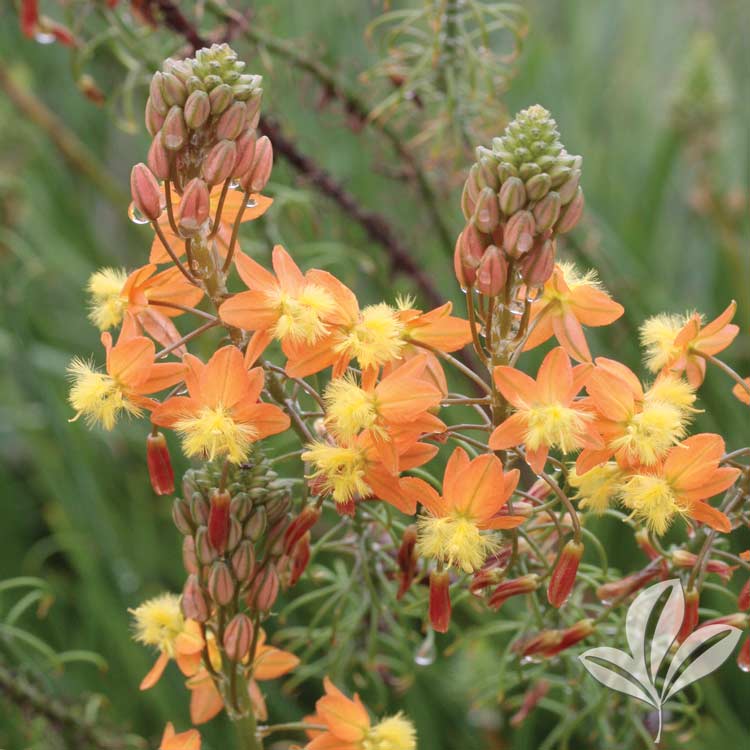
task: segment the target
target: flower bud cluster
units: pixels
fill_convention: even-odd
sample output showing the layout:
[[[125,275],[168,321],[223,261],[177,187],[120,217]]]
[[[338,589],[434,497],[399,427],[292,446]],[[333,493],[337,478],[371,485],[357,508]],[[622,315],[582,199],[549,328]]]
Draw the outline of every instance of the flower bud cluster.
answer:
[[[465,287],[475,287],[482,295],[497,296],[506,285],[509,265],[513,264],[525,285],[537,287],[549,278],[553,271],[557,236],[571,230],[581,218],[584,200],[580,185],[582,158],[568,154],[560,141],[555,121],[543,107],[535,105],[519,113],[506,129],[502,137],[494,138],[492,148],[478,147],[476,163],[472,167],[463,189],[461,207],[467,223],[456,244],[455,267],[459,282]]]
[[[278,563],[283,554],[285,533],[289,525],[290,496],[286,485],[271,469],[266,459],[257,451],[251,462],[225,470],[222,463],[209,463],[200,468],[188,470],[183,480],[183,497],[174,500],[173,519],[183,538],[183,561],[188,577],[183,590],[182,605],[185,616],[203,623],[209,621],[217,610],[243,599],[250,610],[269,611],[279,591]],[[247,652],[252,641],[252,623],[240,612],[230,623],[225,632],[225,650],[241,659]]]

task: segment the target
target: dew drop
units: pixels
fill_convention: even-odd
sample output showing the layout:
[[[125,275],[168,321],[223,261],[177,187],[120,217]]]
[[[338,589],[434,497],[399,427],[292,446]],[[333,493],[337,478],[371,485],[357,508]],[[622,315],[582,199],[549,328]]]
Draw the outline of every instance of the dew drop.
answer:
[[[239,180],[235,179],[231,179],[229,186],[229,189],[236,190],[240,188],[240,184]]]
[[[415,653],[414,660],[417,665],[422,666],[428,666],[434,663],[436,656],[436,652],[434,632],[431,628],[428,632],[426,637]]]
[[[39,31],[35,34],[34,38],[37,43],[47,45],[55,42],[56,38],[54,34]]]
[[[246,208],[254,208],[257,206],[257,202],[252,198],[249,198],[247,202],[246,203]]]
[[[128,209],[128,215],[131,221],[136,224],[141,225],[150,223],[150,220],[137,208],[132,201]]]

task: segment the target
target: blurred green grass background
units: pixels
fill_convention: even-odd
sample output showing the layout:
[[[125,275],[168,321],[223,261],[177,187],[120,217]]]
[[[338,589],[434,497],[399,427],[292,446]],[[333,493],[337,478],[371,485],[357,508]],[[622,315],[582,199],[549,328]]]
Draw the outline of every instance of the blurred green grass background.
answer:
[[[82,174],[70,168],[46,136],[3,98],[0,102],[0,502],[1,510],[0,578],[35,574],[48,578],[57,598],[45,619],[26,618],[23,623],[58,649],[90,649],[102,654],[109,665],[106,673],[88,665],[70,665],[57,682],[70,692],[98,692],[108,697],[112,719],[149,738],[157,735],[168,718],[187,725],[186,697],[175,669],[147,697],[135,689],[151,658],[129,639],[127,608],[165,588],[178,590],[183,576],[168,503],[154,497],[145,479],[142,425],[124,424],[110,435],[69,424],[64,370],[72,355],[100,351],[96,333],[87,322],[83,290],[88,275],[101,265],[135,266],[145,262],[149,233],[132,225]],[[599,269],[605,284],[629,310],[627,318],[596,338],[596,350],[638,366],[637,325],[647,314],[696,308],[713,317],[736,297],[743,331],[729,358],[741,372],[750,372],[750,259],[747,204],[750,47],[746,43],[750,6],[743,0],[597,2],[593,0],[526,1],[531,26],[515,79],[503,98],[509,113],[539,101],[555,115],[569,151],[583,154],[587,217],[560,252]],[[266,75],[264,104],[280,116],[288,132],[368,207],[387,215],[446,298],[461,302],[449,263],[412,188],[384,177],[378,166],[393,156],[374,131],[350,132],[337,105],[317,108],[318,86],[279,60],[249,56],[248,67]],[[278,161],[269,190],[277,200],[268,218],[244,231],[244,246],[266,258],[273,242],[283,241],[302,264],[325,264],[369,302],[412,289],[407,279],[390,277],[382,252],[330,202],[298,182],[288,166]],[[13,6],[6,1],[0,7],[0,65],[39,97],[100,158],[115,181],[125,189],[131,164],[144,158],[148,134],[114,128],[113,113],[87,102],[73,86],[65,48],[37,45],[20,36]],[[423,750],[536,747],[545,731],[545,719],[529,721],[519,733],[486,739],[479,720],[466,721],[472,665],[449,660],[421,670],[402,707],[417,720]],[[374,62],[374,51],[363,43],[363,28],[381,9],[376,1],[259,2],[276,36],[300,40],[357,87],[356,73]],[[710,717],[694,747],[714,750],[720,742],[747,743],[750,679],[728,664],[717,678],[705,682]],[[720,101],[689,133],[677,126],[673,111],[698,39],[709,40],[723,79]],[[703,390],[701,428],[721,430],[732,448],[747,443],[749,412],[730,396],[728,382],[712,376]],[[713,184],[734,208],[729,225],[723,211],[695,212],[696,191]],[[14,750],[19,740],[5,707],[0,704],[0,748]],[[280,718],[293,718],[298,710],[293,699],[271,690],[271,712]],[[462,227],[456,188],[439,205],[455,233]],[[225,747],[224,727],[217,721],[205,731],[210,748]],[[614,534],[609,538],[615,563],[627,569],[630,549],[618,551]],[[680,111],[694,117],[707,101],[685,100]],[[302,710],[310,708],[316,685],[297,695]],[[708,163],[700,157],[701,137],[713,138]]]

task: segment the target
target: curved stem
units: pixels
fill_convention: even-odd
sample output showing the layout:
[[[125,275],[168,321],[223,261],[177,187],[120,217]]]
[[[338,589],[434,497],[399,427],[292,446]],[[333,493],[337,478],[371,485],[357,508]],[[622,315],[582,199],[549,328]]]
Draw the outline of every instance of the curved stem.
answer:
[[[172,248],[165,236],[157,221],[153,221],[151,224],[165,249],[173,262],[187,280],[193,285],[197,286],[197,283],[195,279],[184,267]]]
[[[696,349],[694,353],[700,356],[717,367],[732,379],[750,395],[750,384],[744,379],[733,369],[723,361],[712,355],[704,353]]]
[[[485,381],[464,364],[449,354],[442,351],[423,342],[413,341],[414,344],[433,353],[437,356],[448,362],[476,384],[487,394],[493,393]]]

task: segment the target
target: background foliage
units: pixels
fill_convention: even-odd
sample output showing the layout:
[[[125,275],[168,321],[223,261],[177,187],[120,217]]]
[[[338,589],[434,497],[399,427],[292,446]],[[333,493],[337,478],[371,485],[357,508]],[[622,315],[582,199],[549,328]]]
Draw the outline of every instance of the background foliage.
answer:
[[[21,36],[13,2],[0,3],[0,69],[60,118],[52,133],[72,133],[85,143],[106,171],[98,184],[62,156],[44,129],[3,97],[0,106],[0,501],[3,511],[0,577],[40,576],[48,590],[17,622],[61,652],[86,648],[102,655],[108,667],[78,661],[53,667],[41,653],[52,693],[104,695],[109,720],[153,741],[168,717],[186,725],[186,697],[175,670],[146,698],[135,689],[149,666],[149,656],[129,638],[126,608],[155,593],[182,585],[178,545],[168,503],[156,501],[145,478],[141,426],[127,425],[108,435],[69,425],[64,369],[72,354],[97,350],[96,331],[86,323],[82,289],[89,274],[101,265],[135,266],[143,261],[147,234],[127,221],[125,188],[131,164],[144,158],[148,139],[139,117],[130,123],[126,109],[96,106],[77,91],[67,49],[59,45],[40,46]],[[744,1],[648,0],[602,3],[591,0],[523,1],[530,29],[498,100],[507,113],[538,102],[553,111],[570,152],[583,154],[587,215],[562,252],[599,269],[608,288],[629,312],[598,345],[637,368],[636,327],[645,314],[698,308],[713,317],[735,296],[744,331],[750,323],[750,254],[748,250],[748,49],[743,32],[750,22],[750,8]],[[444,296],[460,303],[447,247],[409,179],[392,179],[404,165],[377,127],[364,126],[320,87],[319,83],[249,34],[232,41],[250,69],[265,75],[264,107],[278,116],[288,137],[334,176],[364,206],[388,217],[402,242]],[[423,749],[536,747],[548,733],[553,714],[538,710],[517,732],[508,733],[501,676],[492,673],[493,637],[444,652],[432,665],[414,666],[415,677],[398,704],[416,720]],[[302,264],[329,268],[368,302],[415,290],[407,277],[392,275],[382,249],[352,219],[279,160],[270,185],[274,208],[244,234],[244,247],[264,259],[274,242],[283,242]],[[332,69],[369,108],[383,100],[383,82],[372,72],[384,53],[376,30],[365,43],[365,28],[384,11],[379,1],[256,2],[258,26]],[[707,714],[693,748],[747,740],[749,679],[728,663],[716,678],[704,680]],[[437,193],[436,208],[453,237],[460,229],[458,155],[447,161],[428,143],[414,146]],[[704,387],[702,428],[723,431],[730,448],[747,429],[748,416],[717,377]],[[270,695],[270,711],[280,719],[296,717],[310,706],[320,685],[309,680],[292,695]],[[28,747],[11,704],[0,704],[0,748]],[[181,47],[174,34],[143,31],[144,66]],[[111,55],[100,54],[88,66],[105,92],[122,81],[122,69]],[[602,525],[613,563],[627,569],[634,550],[606,523]],[[745,373],[750,365],[747,334],[734,345],[735,364]],[[4,619],[22,593],[0,590],[0,614]],[[210,747],[223,747],[222,724],[218,721],[205,732]],[[477,701],[476,685],[492,684],[499,701]],[[0,653],[10,660],[17,642],[1,630]],[[502,132],[502,107],[495,107],[490,135]],[[419,111],[398,124],[409,135]],[[134,112],[142,106],[143,90],[134,88]],[[420,8],[419,0],[396,4]]]

